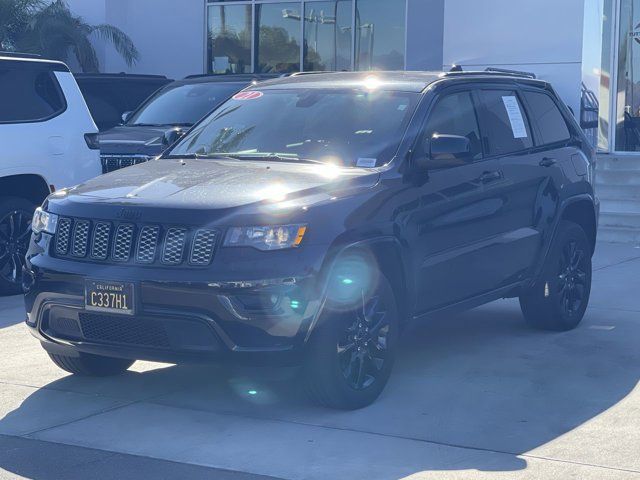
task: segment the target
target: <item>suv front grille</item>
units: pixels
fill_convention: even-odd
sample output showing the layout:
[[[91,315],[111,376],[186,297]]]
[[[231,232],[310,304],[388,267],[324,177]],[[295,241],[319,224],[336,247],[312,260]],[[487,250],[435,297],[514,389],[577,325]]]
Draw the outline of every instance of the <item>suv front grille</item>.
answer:
[[[145,155],[101,155],[102,169],[103,173],[108,173],[119,169],[146,162],[152,159],[153,157]]]
[[[178,266],[183,265],[198,267],[208,266],[212,262],[219,235],[216,230],[206,229],[191,230],[184,227],[167,227],[160,225],[137,225],[130,223],[118,223],[66,217],[61,217],[58,221],[58,225],[54,242],[53,252],[56,257],[63,258],[83,259],[99,263],[116,263],[125,264],[130,263],[150,265]]]

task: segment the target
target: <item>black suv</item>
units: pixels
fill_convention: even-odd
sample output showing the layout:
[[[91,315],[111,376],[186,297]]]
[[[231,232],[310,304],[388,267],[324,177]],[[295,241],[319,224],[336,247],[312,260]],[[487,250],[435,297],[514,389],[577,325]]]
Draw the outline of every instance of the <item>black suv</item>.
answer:
[[[121,123],[123,115],[136,109],[150,96],[160,88],[173,81],[164,76],[154,75],[127,74],[123,73],[115,74],[91,73],[76,73],[74,75],[96,124],[101,132],[112,128]]]
[[[159,155],[199,120],[240,90],[261,79],[274,78],[275,75],[197,75],[170,83],[149,98],[133,112],[126,112],[123,116],[123,123],[103,133],[99,137],[103,173],[107,173],[115,170],[147,161]]]
[[[269,81],[238,93],[199,123],[159,159],[96,178],[75,188],[52,194],[36,214],[25,276],[27,324],[58,366],[75,374],[104,375],[122,373],[137,359],[177,362],[240,359],[301,363],[309,392],[323,404],[339,408],[358,408],[373,402],[387,382],[399,344],[399,331],[410,320],[428,318],[432,313],[470,308],[504,297],[519,297],[525,319],[534,327],[564,331],[578,326],[588,304],[599,207],[593,189],[594,153],[569,111],[547,83],[522,76],[493,73],[388,73],[301,74]]]

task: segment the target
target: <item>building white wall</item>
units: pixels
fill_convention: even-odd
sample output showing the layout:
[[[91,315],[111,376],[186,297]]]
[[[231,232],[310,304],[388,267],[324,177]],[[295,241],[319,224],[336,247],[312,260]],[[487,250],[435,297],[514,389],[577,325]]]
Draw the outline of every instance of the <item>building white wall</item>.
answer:
[[[447,69],[453,64],[459,64],[466,70],[479,70],[489,66],[533,72],[540,78],[551,82],[565,101],[578,114],[580,104],[580,89],[582,74],[582,61],[584,0],[445,0],[443,68]]]
[[[128,68],[119,55],[112,49],[107,49],[104,72],[119,72],[163,74],[173,78],[181,78],[187,75],[202,73],[204,68],[205,22],[205,11],[204,0],[107,0],[106,11],[106,21],[118,27],[130,36],[141,54],[140,61],[132,68]]]

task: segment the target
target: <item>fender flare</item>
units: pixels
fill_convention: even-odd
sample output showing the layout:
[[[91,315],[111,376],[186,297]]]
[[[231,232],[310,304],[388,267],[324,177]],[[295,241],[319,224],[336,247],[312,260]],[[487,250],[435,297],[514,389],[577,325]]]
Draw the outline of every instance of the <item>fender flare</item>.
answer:
[[[597,233],[598,218],[595,197],[587,192],[569,197],[561,202],[553,224],[547,239],[543,240],[542,252],[538,259],[530,284],[533,285],[539,280],[551,249],[551,246],[556,236],[559,225],[564,216],[565,213],[570,206],[582,201],[587,201],[593,205],[594,205],[594,220]]]
[[[394,274],[389,280],[396,295],[401,318],[406,319],[415,301],[415,294],[413,277],[410,272],[407,260],[406,250],[399,239],[392,235],[381,235],[347,243],[334,245],[329,250],[321,267],[318,284],[321,291],[321,307],[307,330],[305,338],[305,344],[318,326],[328,299],[328,291],[332,273],[340,258],[354,251],[365,250],[373,256],[379,267],[383,271],[391,265],[399,267],[399,271]],[[382,252],[387,253],[390,248],[393,253],[386,258],[382,256]],[[395,262],[399,260],[400,264],[388,262]],[[398,286],[397,281],[403,282]],[[399,293],[401,297],[397,298]]]

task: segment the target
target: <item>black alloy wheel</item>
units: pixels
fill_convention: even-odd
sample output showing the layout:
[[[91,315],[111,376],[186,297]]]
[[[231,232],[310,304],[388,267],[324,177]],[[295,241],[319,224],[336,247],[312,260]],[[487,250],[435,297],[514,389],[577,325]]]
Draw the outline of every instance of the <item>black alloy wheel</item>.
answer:
[[[563,220],[558,227],[556,234],[546,259],[540,279],[533,285],[523,289],[520,295],[520,305],[526,321],[535,328],[557,331],[566,331],[577,327],[581,321],[587,308],[591,291],[593,246],[582,227],[576,223]]]
[[[580,309],[584,301],[586,289],[587,271],[586,259],[589,254],[580,247],[576,241],[570,241],[564,246],[559,263],[559,271],[557,287],[561,307],[565,315],[568,317],[575,315]]]
[[[355,300],[353,306],[335,305],[326,307],[322,314],[318,325],[312,334],[306,351],[303,380],[312,399],[322,405],[333,408],[351,410],[366,407],[375,401],[384,389],[391,374],[399,342],[399,318],[396,298],[393,289],[385,276],[380,274],[374,291],[367,294],[361,293],[361,300]]]
[[[33,212],[22,209],[14,209],[4,214],[0,221],[0,278],[4,284],[15,287],[15,289],[21,288],[22,282],[22,268],[23,268],[31,234],[31,223]]]
[[[342,374],[348,385],[355,390],[365,389],[372,385],[384,370],[387,353],[387,341],[390,330],[386,307],[380,296],[375,296],[366,301],[363,297],[362,308],[351,312],[352,317],[337,344],[337,348],[339,363]]]

